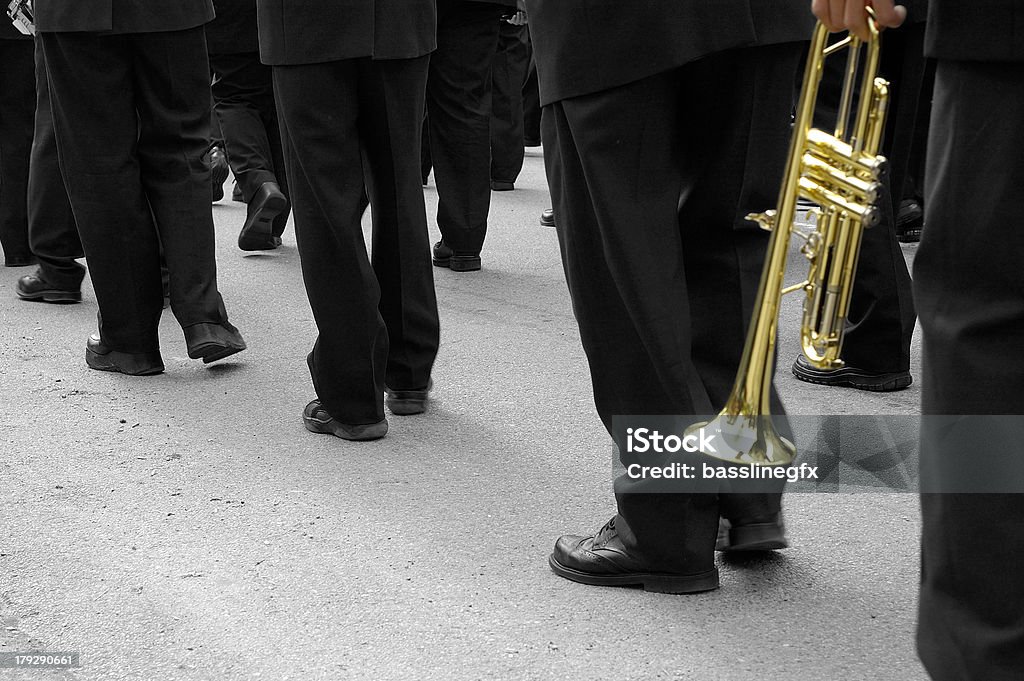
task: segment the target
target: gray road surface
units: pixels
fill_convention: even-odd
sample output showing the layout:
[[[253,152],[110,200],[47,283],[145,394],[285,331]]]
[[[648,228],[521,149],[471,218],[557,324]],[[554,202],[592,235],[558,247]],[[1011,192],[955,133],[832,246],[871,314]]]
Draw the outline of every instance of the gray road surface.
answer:
[[[769,557],[720,561],[722,589],[706,595],[672,596],[578,585],[553,576],[545,561],[558,534],[594,532],[614,511],[610,480],[610,448],[592,403],[588,375],[559,262],[555,233],[536,222],[548,199],[539,150],[531,150],[515,192],[494,193],[483,272],[435,271],[443,332],[429,414],[390,418],[391,432],[381,442],[353,443],[305,432],[299,414],[313,394],[304,359],[316,332],[304,294],[291,226],[278,253],[246,256],[234,245],[246,208],[227,199],[214,206],[221,286],[231,317],[247,338],[250,350],[211,368],[186,358],[182,333],[168,313],[160,327],[166,374],[141,379],[91,371],[84,364],[84,341],[95,328],[96,301],[89,287],[81,305],[59,307],[16,300],[13,287],[24,268],[0,271],[0,395],[0,651],[80,651],[83,666],[71,671],[0,671],[0,679],[696,679],[901,679],[924,679],[913,649],[920,518],[915,495],[898,493],[791,495],[786,503],[792,548]],[[798,300],[784,307],[778,387],[793,414],[912,414],[918,405],[918,386],[890,396],[808,386],[791,377]],[[436,193],[427,187],[428,216],[436,212]]]

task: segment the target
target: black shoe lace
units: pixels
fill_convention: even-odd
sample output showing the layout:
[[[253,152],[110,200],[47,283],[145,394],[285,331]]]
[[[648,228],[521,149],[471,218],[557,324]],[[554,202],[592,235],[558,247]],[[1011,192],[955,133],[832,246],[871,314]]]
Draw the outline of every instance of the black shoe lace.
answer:
[[[615,524],[615,517],[612,517],[598,532],[594,538],[594,544],[598,546],[603,545],[606,539],[616,535]]]

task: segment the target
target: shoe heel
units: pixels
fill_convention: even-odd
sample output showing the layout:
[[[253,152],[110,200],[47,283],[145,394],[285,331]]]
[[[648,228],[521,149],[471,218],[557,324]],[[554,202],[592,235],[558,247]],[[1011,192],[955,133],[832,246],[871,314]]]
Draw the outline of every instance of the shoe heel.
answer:
[[[729,530],[729,546],[724,550],[733,551],[762,551],[782,549],[789,547],[784,531],[778,523],[761,523],[734,527]]]
[[[100,354],[87,347],[86,352],[86,365],[95,370],[114,372],[134,376],[147,376],[159,374],[165,370],[158,353],[143,353],[133,354],[113,351],[106,354]]]
[[[70,291],[55,291],[43,294],[42,298],[44,302],[53,303],[78,303],[82,301],[82,297],[80,292]]]
[[[289,208],[289,203],[286,197],[278,192],[265,197],[260,205],[254,205],[254,213],[246,219],[238,238],[238,246],[240,250],[249,251],[267,250],[267,244],[275,235],[274,220]]]
[[[717,567],[706,572],[690,575],[668,575],[654,574],[645,576],[642,583],[644,590],[648,592],[672,594],[683,594],[704,592],[718,589],[720,585]]]
[[[470,256],[452,255],[449,260],[448,266],[452,271],[459,272],[477,271],[481,269],[481,258],[478,256]]]
[[[396,394],[393,397],[390,393],[385,399],[385,403],[392,413],[396,415],[413,415],[425,413],[427,398],[423,397],[407,396]]]

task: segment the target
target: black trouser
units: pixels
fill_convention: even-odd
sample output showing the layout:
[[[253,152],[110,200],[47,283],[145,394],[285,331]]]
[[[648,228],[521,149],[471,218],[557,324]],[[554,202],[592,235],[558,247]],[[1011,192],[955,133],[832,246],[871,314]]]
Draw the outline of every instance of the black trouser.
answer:
[[[998,469],[1001,456],[1019,460],[1024,433],[1024,278],[1021,274],[1024,240],[1019,218],[1024,141],[1024,72],[1020,63],[938,62],[927,162],[925,205],[927,222],[914,265],[914,291],[923,334],[922,412],[926,415],[1016,414],[1003,431],[965,445],[947,431],[922,430],[921,468],[939,476],[942,485],[958,485],[958,469],[983,467],[997,486],[1004,483]],[[923,539],[918,651],[928,671],[938,681],[1008,681],[1019,679],[1024,668],[1024,581],[1014,577],[1024,557],[1024,494],[922,494]],[[1020,464],[1012,464],[1004,477],[1019,479]]]
[[[525,26],[517,26],[501,21],[498,45],[492,63],[492,114],[490,124],[491,165],[490,174],[491,180],[514,183],[522,170],[524,158],[523,105],[523,89],[529,58],[529,51]]]
[[[273,90],[272,69],[260,62],[259,54],[254,52],[239,54],[210,54],[210,61],[214,76],[212,87],[215,112],[220,124],[231,169],[239,184],[244,199],[247,203],[264,182],[276,182],[287,196],[287,182]],[[283,223],[288,218],[285,213],[277,219]]]
[[[37,257],[43,278],[55,287],[64,290],[78,290],[85,275],[85,268],[74,259],[85,256],[67,192],[60,172],[44,55],[41,44],[38,40],[35,48],[36,66],[36,106],[35,127],[28,190],[28,213],[30,244],[33,254]]]
[[[151,352],[159,349],[157,329],[163,301],[160,267],[161,244],[169,272],[171,308],[182,327],[227,320],[217,285],[209,170],[203,160],[210,137],[209,71],[203,27],[180,31],[137,34],[40,33],[48,71],[55,132],[62,173],[74,211],[100,309],[101,335],[108,347],[125,352]]]
[[[934,59],[928,58],[924,64],[924,72],[921,82],[918,104],[916,112],[917,118],[913,128],[913,138],[909,141],[910,151],[901,195],[899,199],[914,199],[923,205],[924,183],[926,162],[927,142],[934,86],[936,63]],[[899,200],[894,203],[899,207]]]
[[[35,107],[33,45],[31,40],[0,39],[0,133],[0,245],[3,249],[6,263],[28,262],[32,258],[28,234],[27,201],[30,155],[33,132],[33,115]]]
[[[522,92],[523,97],[524,123],[524,140],[535,143],[540,141],[541,108],[539,101],[539,85],[537,75],[536,63],[532,48],[532,44],[529,39],[529,31],[527,26],[527,45],[529,52],[529,62]]]
[[[437,50],[431,54],[427,92],[427,101],[430,153],[439,200],[437,220],[444,241],[458,253],[479,254],[485,239],[490,198],[490,158],[491,64],[497,45],[500,18],[504,8],[500,5],[459,0],[438,0]]]
[[[384,418],[382,401],[385,386],[397,389],[426,388],[439,343],[439,327],[417,154],[429,57],[395,60],[354,59],[307,65],[274,67],[274,81],[293,205],[296,236],[306,290],[320,334],[308,359],[314,387],[324,409],[344,424],[372,424]],[[365,206],[364,185],[372,207],[373,230],[372,259],[368,258],[360,221]]]
[[[747,212],[774,206],[788,145],[793,78],[800,52],[799,43],[727,52],[611,90],[560,101],[546,108],[542,125],[547,169],[565,272],[590,369],[597,409],[609,432],[615,415],[714,414],[723,406],[735,378],[764,259],[767,234],[742,219]],[[620,521],[616,527],[628,547],[636,548],[659,567],[693,572],[710,569],[719,513],[730,516],[733,500],[711,494],[633,494],[621,479],[616,485]],[[763,510],[779,510],[780,495],[768,496]],[[776,396],[773,411],[783,413]]]

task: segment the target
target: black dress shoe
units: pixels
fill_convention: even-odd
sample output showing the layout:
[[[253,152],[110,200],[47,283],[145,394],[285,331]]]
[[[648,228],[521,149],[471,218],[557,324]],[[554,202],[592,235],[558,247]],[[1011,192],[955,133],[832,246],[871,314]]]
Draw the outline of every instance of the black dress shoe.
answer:
[[[314,400],[306,405],[303,414],[303,421],[305,428],[311,432],[325,434],[330,434],[345,440],[360,441],[376,440],[384,437],[388,430],[388,423],[386,419],[370,424],[344,424],[333,418],[321,405],[320,400]]]
[[[492,191],[513,191],[515,188],[514,183],[505,181],[491,180],[490,187]]]
[[[767,518],[760,522],[753,522],[733,523],[725,518],[720,518],[719,532],[716,544],[716,550],[726,552],[753,551],[764,551],[784,549],[788,547],[784,524],[781,512],[771,518]]]
[[[60,288],[45,280],[41,270],[37,269],[35,273],[23,276],[18,281],[16,287],[16,293],[19,298],[27,300],[37,300],[49,303],[72,303],[81,302],[82,298],[80,289]]]
[[[417,389],[396,389],[386,388],[385,404],[395,415],[412,415],[426,412],[426,406],[433,383],[431,379],[425,388]]]
[[[793,374],[799,380],[820,385],[846,387],[878,392],[884,392],[900,390],[912,384],[912,377],[909,371],[889,372],[872,372],[847,365],[836,369],[819,369],[812,366],[808,361],[805,356],[801,354],[796,359],[792,367]]]
[[[159,352],[133,353],[117,351],[110,348],[103,344],[99,335],[93,334],[88,338],[86,352],[86,362],[89,367],[98,370],[116,372],[124,374],[141,376],[158,374],[164,372],[164,366]]]
[[[207,157],[206,161],[211,173],[212,195],[212,199],[215,203],[224,197],[223,185],[229,174],[229,166],[224,149],[219,146],[213,146],[207,153]]]
[[[553,227],[555,226],[554,212],[552,208],[549,208],[542,211],[540,218],[540,223],[542,226]]]
[[[654,568],[640,556],[632,555],[627,551],[615,529],[613,517],[595,536],[587,537],[568,535],[559,538],[549,559],[549,565],[556,574],[570,580],[590,585],[607,586],[642,586],[645,591],[676,594],[701,592],[717,589],[719,585],[718,570],[709,561],[709,569],[692,573],[666,572]]]
[[[193,359],[202,359],[204,363],[210,363],[222,359],[246,349],[246,344],[237,328],[226,321],[220,324],[210,323],[201,323],[188,326],[183,329],[187,345],[188,356]]]
[[[453,251],[443,240],[435,244],[432,251],[432,261],[435,266],[447,268],[457,272],[477,271],[481,269],[481,259],[479,254],[461,253]]]
[[[278,239],[275,243],[275,233],[274,219],[288,208],[288,200],[275,182],[264,182],[247,205],[247,217],[238,238],[238,245],[241,250],[248,251],[273,250],[281,243]]]
[[[915,243],[920,241],[923,225],[924,210],[915,199],[906,199],[900,202],[895,221],[895,228],[897,240],[902,243]]]

